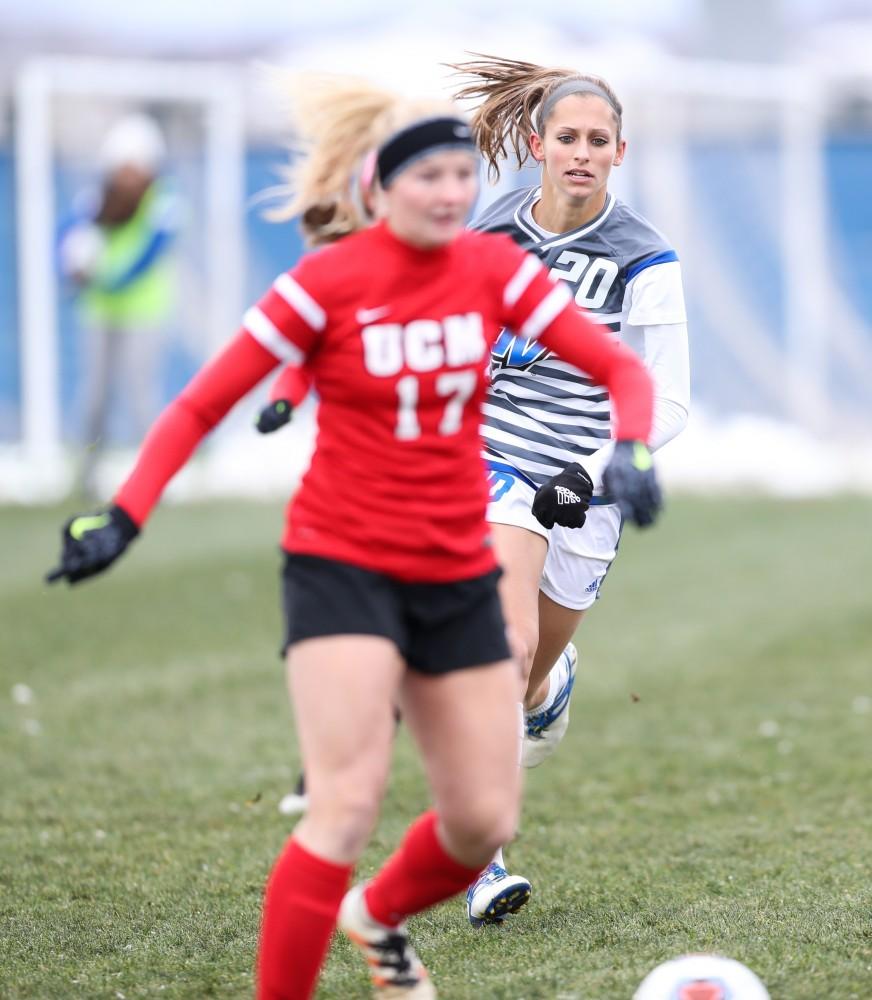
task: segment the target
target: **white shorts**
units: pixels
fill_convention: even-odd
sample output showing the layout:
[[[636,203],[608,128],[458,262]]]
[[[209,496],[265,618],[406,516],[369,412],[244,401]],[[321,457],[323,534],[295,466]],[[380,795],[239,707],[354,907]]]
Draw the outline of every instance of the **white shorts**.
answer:
[[[512,466],[487,458],[490,499],[487,514],[488,522],[519,526],[543,536],[549,544],[540,586],[541,592],[560,605],[573,610],[584,610],[590,607],[598,597],[600,587],[616,554],[621,532],[621,516],[617,505],[610,503],[598,503],[596,497],[588,510],[585,523],[581,529],[558,527],[547,529],[538,522],[532,513],[532,503],[537,487]]]

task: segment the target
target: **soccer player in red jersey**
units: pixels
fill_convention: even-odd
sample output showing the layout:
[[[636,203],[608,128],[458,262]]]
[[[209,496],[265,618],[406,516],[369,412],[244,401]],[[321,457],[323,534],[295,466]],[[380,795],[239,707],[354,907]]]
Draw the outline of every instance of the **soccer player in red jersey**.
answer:
[[[282,361],[307,366],[320,399],[319,434],[311,465],[289,507],[283,542],[288,677],[308,784],[309,808],[275,863],[265,892],[258,970],[258,1000],[304,1000],[311,997],[336,923],[365,952],[376,996],[425,1000],[437,994],[406,935],[405,919],[463,890],[514,831],[521,794],[517,761],[519,677],[509,651],[497,590],[498,572],[485,515],[488,495],[479,434],[489,349],[504,325],[542,342],[608,385],[617,412],[618,444],[607,474],[610,489],[637,523],[654,516],[660,500],[645,444],[651,428],[652,389],[641,362],[578,313],[570,294],[507,237],[463,230],[477,192],[478,158],[468,126],[452,104],[412,102],[353,81],[304,90],[297,119],[310,148],[299,164],[290,213],[299,214],[312,243],[352,234],[302,259],[249,310],[237,335],[164,412],[147,436],[133,471],[106,511],[73,518],[64,526],[61,565],[50,576],[74,583],[108,568],[138,534],[168,481],[229,409]],[[414,821],[395,853],[369,882],[349,889],[351,872],[375,825],[389,768],[396,704],[422,751],[434,807]],[[353,166],[369,148],[376,148],[380,222],[362,229],[350,195]]]

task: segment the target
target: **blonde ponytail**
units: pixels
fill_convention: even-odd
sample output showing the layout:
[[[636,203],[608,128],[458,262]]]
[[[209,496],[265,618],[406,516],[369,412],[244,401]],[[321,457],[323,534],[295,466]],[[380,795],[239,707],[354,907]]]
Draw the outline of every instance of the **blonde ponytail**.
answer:
[[[299,214],[304,237],[310,246],[329,243],[364,227],[370,222],[358,190],[361,172],[368,155],[394,133],[421,118],[437,114],[458,114],[458,109],[449,102],[406,99],[363,80],[341,76],[304,74],[285,81],[284,90],[290,99],[292,119],[296,134],[296,159],[283,171],[286,183],[279,191],[285,201],[265,214],[271,221],[285,221]]]
[[[281,171],[285,182],[277,191],[284,201],[264,214],[272,221],[285,221],[299,214],[304,237],[313,246],[332,242],[365,226],[368,221],[353,190],[357,172],[373,144],[373,125],[396,103],[396,97],[365,82],[352,79],[308,74],[285,79],[284,88],[290,104],[295,136],[292,162]]]

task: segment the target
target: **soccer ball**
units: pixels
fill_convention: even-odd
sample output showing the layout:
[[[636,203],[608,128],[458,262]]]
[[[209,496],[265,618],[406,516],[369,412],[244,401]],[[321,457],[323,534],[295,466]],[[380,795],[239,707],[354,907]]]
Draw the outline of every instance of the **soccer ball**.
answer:
[[[663,963],[648,974],[634,995],[634,1000],[770,1000],[769,994],[760,979],[748,968],[735,960],[715,955],[700,954],[683,956]]]

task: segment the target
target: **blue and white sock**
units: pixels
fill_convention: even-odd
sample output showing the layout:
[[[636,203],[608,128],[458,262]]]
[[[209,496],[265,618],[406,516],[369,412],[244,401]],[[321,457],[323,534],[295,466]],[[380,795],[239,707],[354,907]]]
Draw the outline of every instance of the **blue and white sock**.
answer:
[[[548,692],[543,702],[539,705],[531,708],[524,713],[528,716],[538,714],[550,708],[567,679],[569,668],[568,656],[562,652],[548,673]]]

